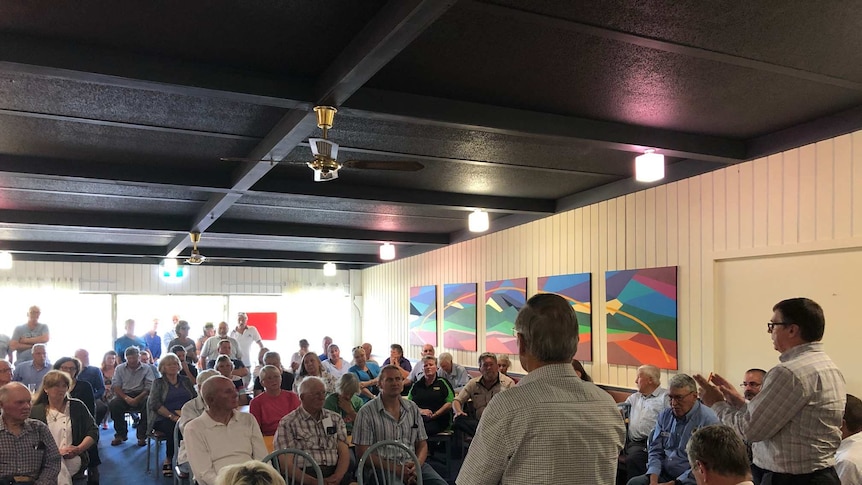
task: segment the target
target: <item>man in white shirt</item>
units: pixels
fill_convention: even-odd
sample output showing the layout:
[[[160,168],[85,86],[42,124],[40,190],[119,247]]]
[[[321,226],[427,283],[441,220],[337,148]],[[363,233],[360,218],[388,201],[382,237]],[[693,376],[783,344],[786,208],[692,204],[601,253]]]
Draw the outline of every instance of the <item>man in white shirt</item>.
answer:
[[[647,440],[654,430],[659,413],[669,406],[667,395],[668,391],[660,386],[661,382],[661,375],[659,369],[652,365],[645,365],[638,368],[637,377],[635,381],[638,391],[627,398],[626,403],[630,405],[628,435],[628,440],[625,451],[626,459],[626,470],[629,479],[646,474],[648,457]]]
[[[220,355],[218,347],[220,342],[225,339],[229,340],[231,344],[231,351],[228,355],[233,359],[243,360],[243,355],[237,340],[228,335],[228,326],[227,322],[219,322],[217,329],[217,334],[206,341],[201,350],[199,358],[199,367],[206,370],[208,361],[216,359]]]
[[[251,414],[236,411],[238,400],[236,389],[232,381],[223,376],[214,376],[203,383],[201,393],[207,408],[206,412],[186,424],[184,431],[188,458],[195,480],[201,485],[215,485],[218,472],[224,466],[243,463],[250,460],[262,460],[268,453],[258,423]]]
[[[862,484],[862,400],[848,393],[842,425],[842,441],[835,455],[836,463],[835,467],[842,484]]]
[[[752,485],[746,447],[739,435],[730,427],[725,425],[716,424],[701,428],[692,434],[686,448],[692,472],[698,485]]]
[[[256,343],[260,349],[264,349],[259,332],[256,327],[248,325],[248,315],[244,312],[239,312],[237,318],[237,326],[230,332],[229,337],[234,339],[238,344],[240,353],[242,354],[241,359],[246,367],[252,368],[257,362],[252,363],[251,348],[252,343]]]

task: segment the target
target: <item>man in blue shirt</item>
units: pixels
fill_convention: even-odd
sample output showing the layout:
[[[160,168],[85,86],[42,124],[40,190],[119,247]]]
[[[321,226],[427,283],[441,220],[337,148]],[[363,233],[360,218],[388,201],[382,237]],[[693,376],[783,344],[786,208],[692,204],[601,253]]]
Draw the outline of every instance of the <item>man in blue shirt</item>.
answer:
[[[158,319],[154,319],[153,322],[152,329],[143,335],[143,338],[154,361],[156,361],[161,357],[162,351],[162,340],[156,331],[159,323]]]
[[[125,326],[126,334],[116,339],[114,345],[114,349],[121,363],[125,363],[125,350],[130,347],[134,346],[138,348],[139,351],[148,349],[147,344],[140,338],[134,335],[135,326],[135,322],[132,318],[125,321]]]
[[[655,428],[650,439],[647,467],[647,474],[630,479],[627,485],[645,485],[672,484],[696,485],[696,479],[691,473],[691,467],[686,450],[686,446],[694,431],[705,426],[719,423],[716,414],[698,400],[696,383],[693,378],[685,374],[678,374],[670,379],[668,395],[670,408],[663,410],[658,416]]]
[[[51,368],[51,363],[47,360],[46,353],[46,346],[43,344],[34,344],[32,348],[32,360],[17,363],[14,370],[12,380],[18,382],[20,382],[27,386],[33,386],[34,389],[40,386],[43,378]]]

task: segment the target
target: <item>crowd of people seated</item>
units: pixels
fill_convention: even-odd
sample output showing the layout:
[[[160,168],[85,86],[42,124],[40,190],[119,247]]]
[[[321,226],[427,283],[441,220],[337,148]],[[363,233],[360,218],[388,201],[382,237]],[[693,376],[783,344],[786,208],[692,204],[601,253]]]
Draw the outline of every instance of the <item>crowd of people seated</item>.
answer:
[[[346,362],[337,343],[326,337],[320,354],[311,351],[304,338],[285,369],[279,352],[267,349],[243,312],[232,331],[226,322],[204,325],[201,339],[189,338],[190,325],[176,316],[171,335],[158,336],[157,322],[142,336],[136,336],[134,320],[125,320],[125,332],[95,367],[84,348],[50,363],[47,352],[50,335],[37,307],[30,307],[27,323],[17,328],[3,356],[16,352],[15,365],[0,359],[0,483],[99,483],[99,426],[107,430],[109,415],[115,431],[110,446],[122,446],[128,439],[127,414],[132,416],[138,447],[154,436],[165,438],[166,454],[162,472],[169,477],[175,470],[171,460],[176,451],[180,473],[189,474],[201,485],[224,483],[228,474],[256,473],[254,463],[275,449],[296,448],[307,452],[320,467],[327,484],[349,484],[356,479],[356,460],[377,441],[398,440],[415,453],[418,463],[382,451],[370,459],[382,470],[401,464],[404,482],[447,483],[428,463],[428,438],[451,431],[471,444],[457,482],[462,485],[493,483],[557,483],[564,475],[569,483],[625,483],[632,485],[725,483],[812,484],[862,483],[862,401],[845,393],[843,376],[822,350],[823,312],[815,302],[803,298],[782,301],[774,307],[768,330],[782,362],[770,371],[754,368],[743,373],[742,394],[723,376],[676,373],[663,389],[659,369],[649,364],[637,368],[636,389],[620,407],[592,381],[583,365],[572,357],[578,338],[571,310],[563,298],[538,294],[520,311],[515,326],[521,364],[529,373],[518,382],[508,375],[510,357],[486,352],[478,357],[478,375],[474,378],[446,352],[437,357],[434,346],[425,344],[415,367],[397,343],[381,365],[374,360],[370,343],[353,346]],[[305,483],[317,483],[303,459],[284,455],[279,458],[282,472],[305,474]],[[584,461],[561,464],[575,453],[590,450]],[[174,450],[175,427],[183,438],[178,450]]]

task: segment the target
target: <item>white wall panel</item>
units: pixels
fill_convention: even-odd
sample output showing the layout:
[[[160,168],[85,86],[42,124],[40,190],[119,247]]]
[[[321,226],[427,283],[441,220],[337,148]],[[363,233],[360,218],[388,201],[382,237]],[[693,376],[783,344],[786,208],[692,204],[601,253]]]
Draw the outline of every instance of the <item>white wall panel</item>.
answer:
[[[527,276],[529,294],[534,293],[537,277],[572,272],[592,272],[594,361],[585,365],[598,382],[632,387],[634,368],[607,364],[604,304],[604,272],[610,270],[679,265],[679,370],[694,373],[713,369],[718,355],[726,356],[725,348],[716,348],[716,333],[721,324],[714,315],[726,313],[722,301],[715,299],[716,261],[766,257],[848,247],[862,247],[862,131],[734,166],[715,172],[634,193],[420,255],[361,271],[365,305],[363,333],[378,349],[392,342],[407,343],[408,287],[417,285],[438,284],[438,307],[442,306],[442,284],[476,282],[481,293],[486,281]],[[484,350],[484,306],[479,298],[478,319],[479,352]],[[476,352],[454,352],[455,360],[475,367]],[[789,296],[795,296],[793,282],[777,281]],[[408,357],[417,358],[420,348],[407,346]],[[513,370],[521,370],[515,358]],[[438,330],[442,337],[442,314]],[[665,380],[674,372],[663,372]]]

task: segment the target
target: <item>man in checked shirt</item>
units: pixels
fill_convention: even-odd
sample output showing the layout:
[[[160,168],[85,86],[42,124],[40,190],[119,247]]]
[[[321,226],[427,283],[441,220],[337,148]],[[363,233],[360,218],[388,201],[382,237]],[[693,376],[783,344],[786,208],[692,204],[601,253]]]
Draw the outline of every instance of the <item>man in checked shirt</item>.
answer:
[[[752,472],[755,483],[822,485],[838,485],[840,481],[834,467],[836,451],[841,441],[841,429],[846,397],[845,380],[841,372],[825,352],[821,342],[825,329],[825,320],[822,307],[808,298],[794,298],[779,302],[773,308],[773,317],[766,325],[775,350],[780,352],[780,362],[766,374],[760,393],[747,403],[730,382],[716,374],[711,381],[701,376],[694,376],[703,389],[702,401],[714,410],[722,422],[736,429],[752,446],[753,457]]]
[[[14,382],[0,388],[0,408],[2,412],[0,419],[0,484],[34,483],[38,485],[56,484],[60,469],[60,456],[55,442],[47,426],[42,422],[29,418],[32,397],[28,389],[20,383]]]

